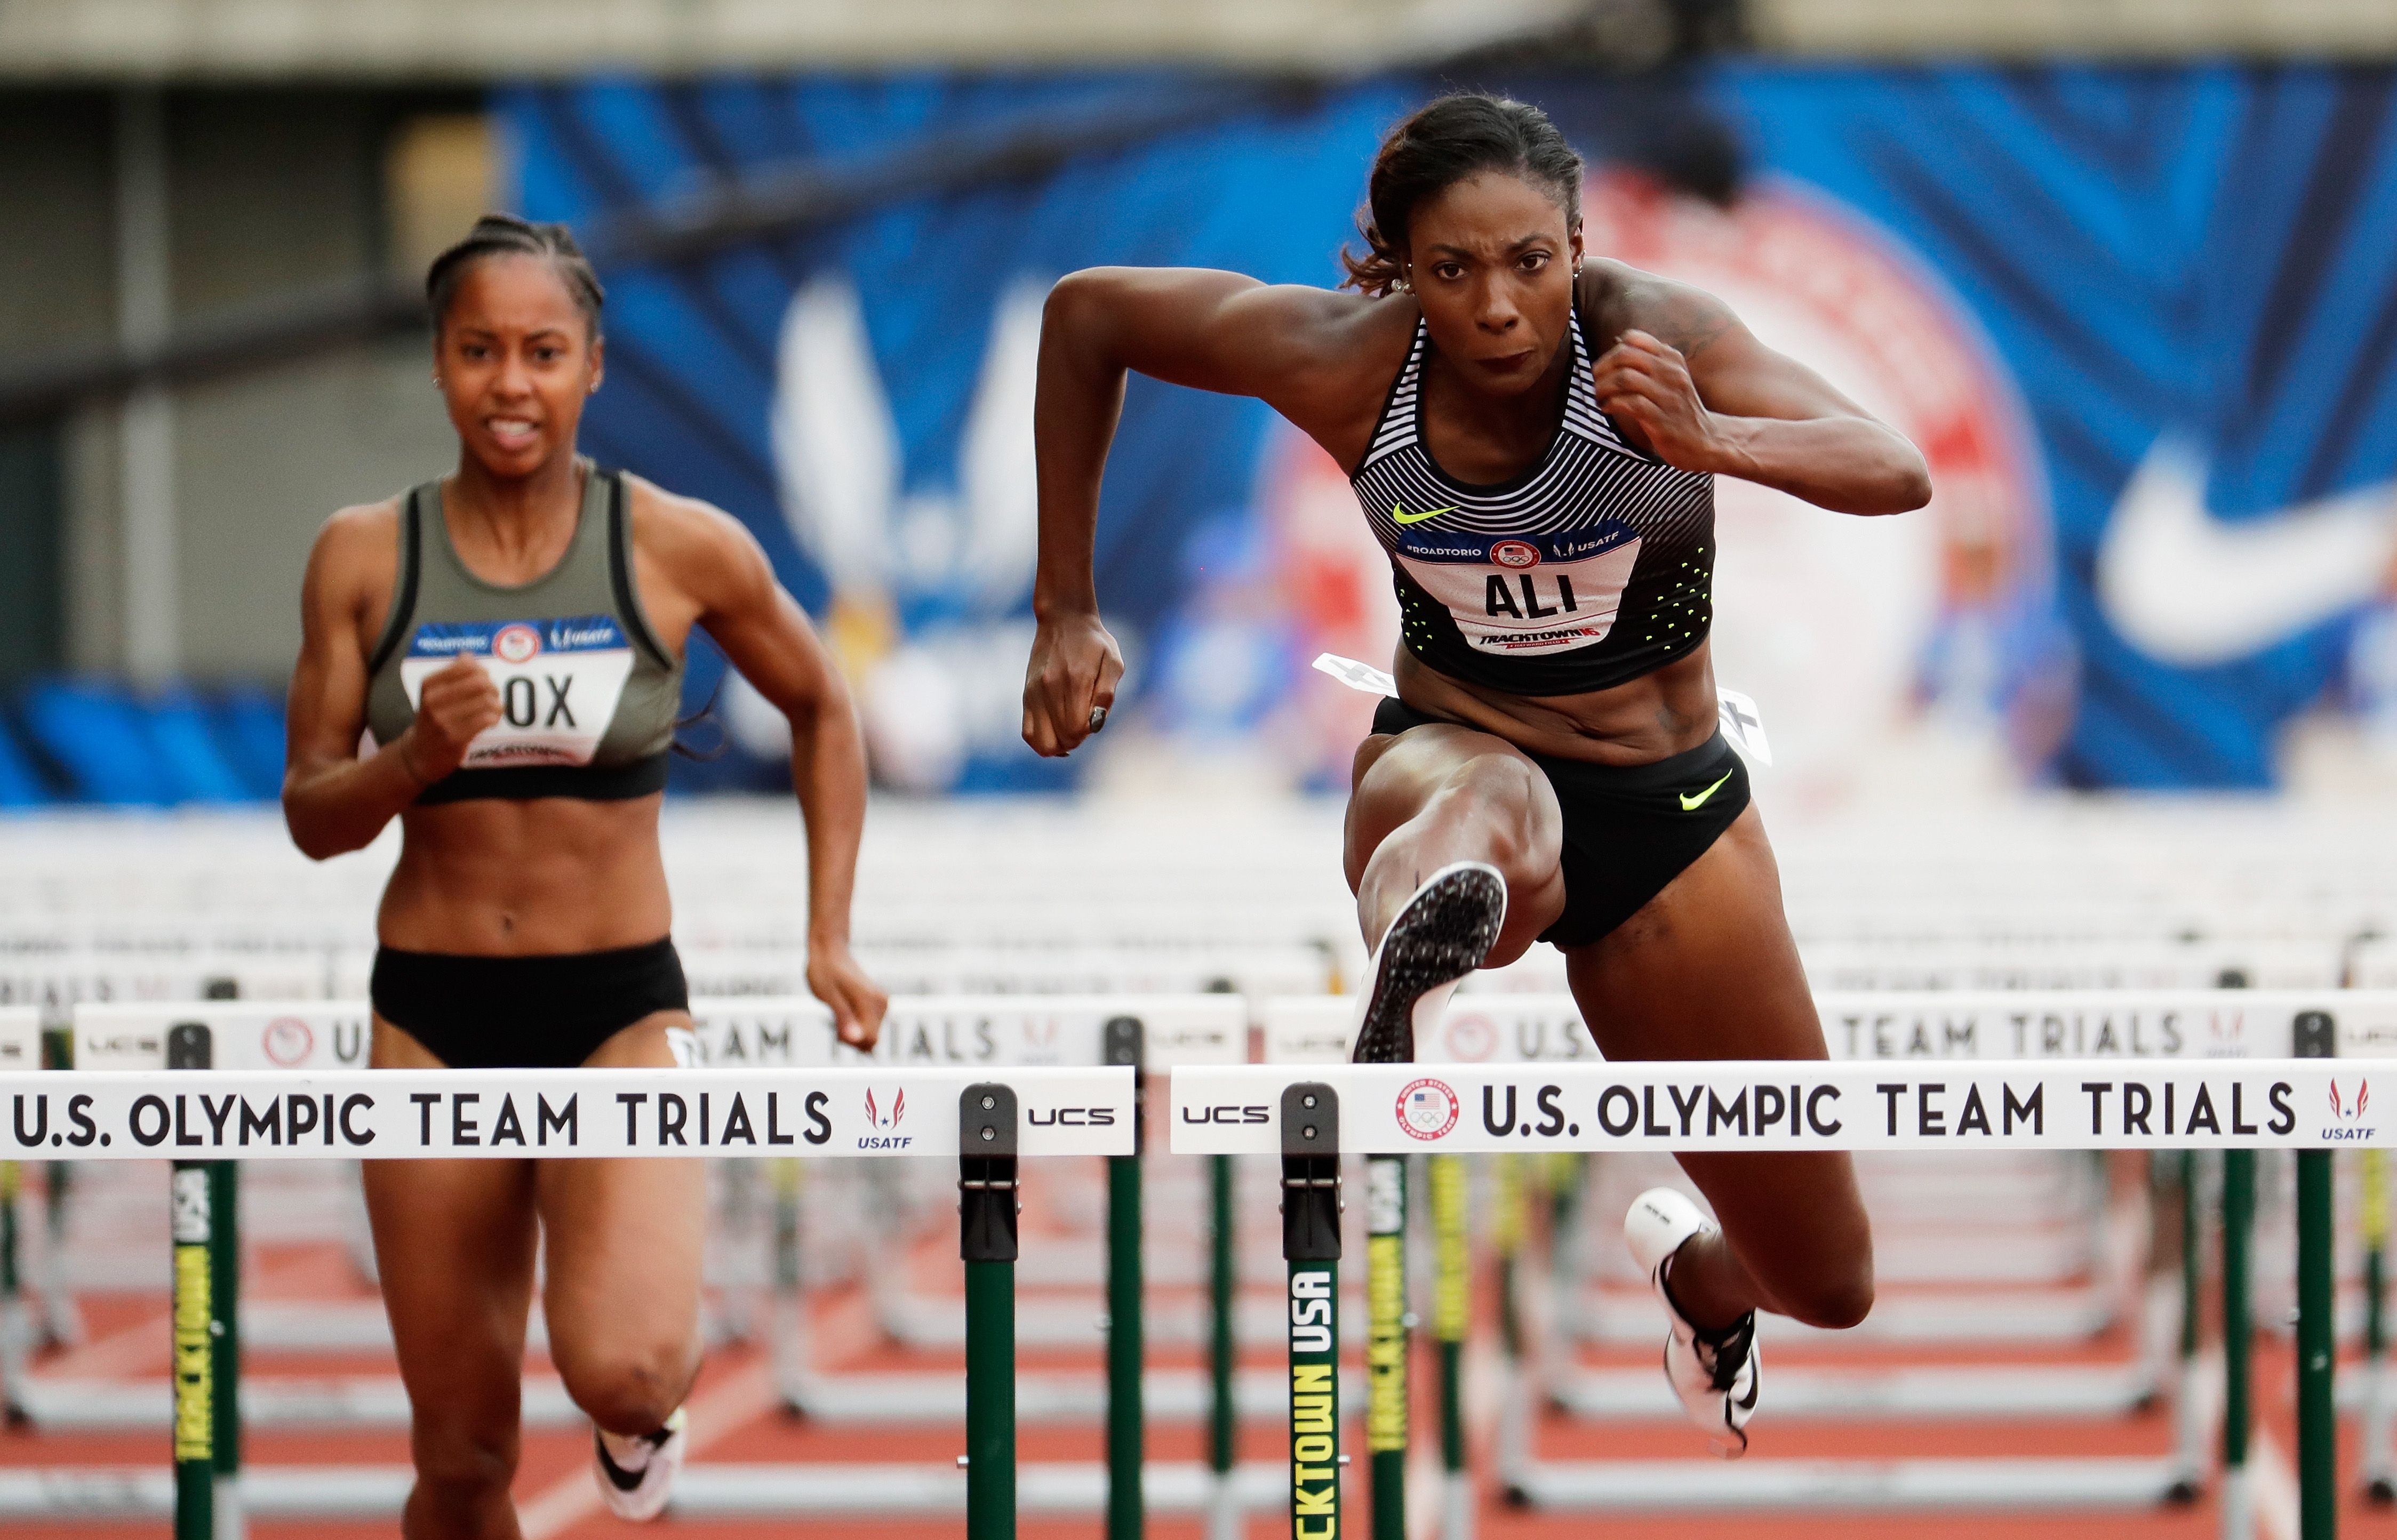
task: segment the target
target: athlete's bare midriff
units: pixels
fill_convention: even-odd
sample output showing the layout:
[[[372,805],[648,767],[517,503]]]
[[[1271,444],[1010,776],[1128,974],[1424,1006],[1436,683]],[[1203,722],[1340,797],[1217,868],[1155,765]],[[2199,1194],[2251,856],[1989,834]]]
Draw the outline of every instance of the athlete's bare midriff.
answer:
[[[1400,647],[1395,671],[1402,702],[1423,714],[1478,728],[1533,754],[1627,767],[1653,762],[1704,744],[1717,731],[1718,709],[1708,644],[1701,643],[1694,650],[1642,676],[1607,690],[1574,695],[1528,697],[1480,688],[1435,671]]]
[[[603,950],[653,943],[670,931],[671,907],[659,838],[660,794],[620,801],[481,799],[414,808],[403,815],[403,848],[383,896],[378,917],[378,935],[384,944],[413,951],[492,956],[537,956]]]

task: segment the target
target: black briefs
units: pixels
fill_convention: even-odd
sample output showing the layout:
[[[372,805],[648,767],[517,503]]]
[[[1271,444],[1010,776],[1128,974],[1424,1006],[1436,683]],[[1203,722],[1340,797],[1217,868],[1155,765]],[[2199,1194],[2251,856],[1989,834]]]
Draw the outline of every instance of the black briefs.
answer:
[[[1639,766],[1610,766],[1522,751],[1547,776],[1560,801],[1564,827],[1560,866],[1567,894],[1564,911],[1540,938],[1561,948],[1589,944],[1613,931],[1699,858],[1750,803],[1747,767],[1720,731],[1699,747]],[[1385,698],[1377,707],[1372,730],[1386,735],[1444,721],[1415,711],[1396,699]]]
[[[683,970],[670,937],[641,945],[585,953],[509,957],[422,953],[383,946],[377,951],[368,991],[376,1015],[408,1033],[450,1068],[564,1068],[581,1065],[612,1035],[659,1011],[688,1011],[689,996]]]

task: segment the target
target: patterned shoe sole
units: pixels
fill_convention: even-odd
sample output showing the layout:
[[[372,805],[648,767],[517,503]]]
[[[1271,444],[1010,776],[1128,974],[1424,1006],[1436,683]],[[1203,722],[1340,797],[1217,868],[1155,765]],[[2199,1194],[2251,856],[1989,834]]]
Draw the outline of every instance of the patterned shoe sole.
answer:
[[[1482,962],[1503,925],[1506,897],[1502,879],[1490,868],[1474,866],[1446,873],[1417,892],[1394,921],[1382,945],[1373,997],[1357,1037],[1353,1063],[1406,1063],[1414,1061],[1413,1010],[1423,994],[1466,975]]]

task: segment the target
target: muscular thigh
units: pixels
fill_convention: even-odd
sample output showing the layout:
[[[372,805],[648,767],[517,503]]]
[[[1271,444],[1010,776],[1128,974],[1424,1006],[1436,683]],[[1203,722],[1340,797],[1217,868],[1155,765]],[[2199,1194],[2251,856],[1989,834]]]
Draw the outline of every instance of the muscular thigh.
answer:
[[[695,1339],[705,1231],[705,1162],[695,1158],[542,1161],[536,1187],[545,1261],[544,1303],[554,1357],[565,1359],[601,1342],[645,1346]],[[616,1034],[585,1061],[589,1067],[672,1067],[675,1062],[664,1035],[666,1027],[689,1025],[688,1014],[662,1011]]]
[[[414,1404],[454,1425],[479,1427],[491,1437],[512,1437],[516,1413],[536,1237],[531,1164],[509,1160],[387,1160],[364,1163],[364,1186],[376,1244],[381,1287],[393,1328],[399,1370]]]
[[[1595,1040],[1606,1058],[1624,1061],[1821,1059],[1828,1057],[1817,1014],[1782,906],[1777,868],[1753,805],[1703,855],[1615,932],[1568,953],[1568,979]],[[1865,1243],[1866,1224],[1849,1158],[1843,1152],[1766,1154],[1685,1153],[1680,1162],[1713,1203],[1734,1244],[1761,1276],[1775,1269],[1761,1250],[1822,1247],[1830,1254]]]
[[[1508,912],[1504,929],[1489,953],[1493,966],[1517,958],[1562,912],[1566,895],[1560,864],[1564,820],[1554,789],[1535,762],[1502,738],[1462,726],[1437,724],[1366,738],[1356,754],[1345,830],[1343,867],[1352,892],[1358,890],[1375,852],[1395,831],[1419,818],[1440,794],[1464,786],[1477,814],[1485,817],[1518,858],[1497,862],[1508,876]],[[1522,788],[1505,807],[1486,805],[1493,797],[1485,787],[1499,783]],[[1521,772],[1517,775],[1481,777],[1475,772],[1496,760]]]
[[[1614,932],[1567,953],[1568,980],[1600,1051],[1609,1058],[1627,1060],[1816,1059],[1828,1056],[1813,1000],[1783,910],[1777,868],[1753,805],[1702,855]]]

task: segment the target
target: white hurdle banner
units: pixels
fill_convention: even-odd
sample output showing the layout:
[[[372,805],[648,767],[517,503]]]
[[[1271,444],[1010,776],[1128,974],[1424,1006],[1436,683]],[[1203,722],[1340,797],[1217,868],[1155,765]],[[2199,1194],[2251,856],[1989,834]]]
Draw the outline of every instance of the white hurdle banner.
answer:
[[[677,1035],[678,1069],[368,1071],[370,1010],[361,1001],[202,1001],[81,1005],[74,1014],[74,1071],[40,1073],[37,1013],[0,1013],[0,1093],[13,1120],[0,1133],[0,1155],[30,1158],[187,1158],[694,1156],[957,1155],[955,1098],[976,1080],[1002,1079],[1019,1091],[1024,1156],[1132,1154],[1133,1071],[1103,1065],[1109,1024],[1138,1022],[1146,1067],[1238,1064],[1248,1058],[1246,1001],[1230,996],[1004,996],[897,998],[871,1054],[838,1042],[828,1010],[809,997],[738,997],[693,1001],[694,1029]],[[170,1034],[189,1025],[207,1029],[210,1069],[166,1071]]]
[[[1164,996],[1109,994],[1051,997],[1019,995],[893,998],[876,1050],[863,1052],[837,1040],[828,1009],[810,997],[740,996],[692,1000],[693,1029],[676,1035],[676,1050],[686,1067],[989,1068],[1103,1065],[1106,1024],[1127,1018],[1140,1022],[1147,1067],[1247,1062],[1248,1010],[1244,998],[1231,994]],[[367,1066],[371,1010],[364,1000],[150,1002],[78,1006],[73,1014],[76,1070],[163,1069],[169,1030],[186,1023],[208,1028],[214,1070],[344,1070]],[[39,1065],[37,1012],[0,1011],[0,1071],[20,1065],[10,1054],[13,1019],[22,1014],[23,1068]]]
[[[2397,990],[2140,989],[2057,991],[1819,991],[1814,998],[1829,1055],[1835,1060],[2249,1059],[2292,1057],[2299,1021],[2317,1012],[2330,1018],[2339,1057],[2397,1056]],[[1453,997],[1440,1023],[1418,1038],[1416,1060],[1424,1064],[1603,1063],[1571,996],[1549,994],[1463,993]],[[1347,1063],[1356,1005],[1345,997],[1284,997],[1265,1000],[1262,1011],[1265,1062],[1289,1065]]]
[[[0,1073],[0,1099],[10,1110],[0,1158],[187,1159],[863,1156],[955,1156],[960,1154],[958,1102],[967,1086],[998,1079],[1016,1091],[1021,1114],[1020,1154],[1028,1157],[1133,1153],[1134,1077],[1130,1067],[851,1068],[247,1071],[71,1071]]]
[[[2397,1098],[2397,1065],[2383,1065],[2381,1106],[2371,1105],[2372,1067],[2316,1058],[2202,1062],[2078,1060],[1923,1063],[1787,1061],[1608,1064],[1261,1065],[1177,1068],[1171,1082],[1171,1147],[1178,1154],[1277,1155],[1282,1148],[1281,1091],[1300,1080],[1325,1083],[1338,1095],[1340,1147],[1349,1154],[1659,1150],[1681,1151],[2323,1148],[2387,1143],[2383,1113]]]

